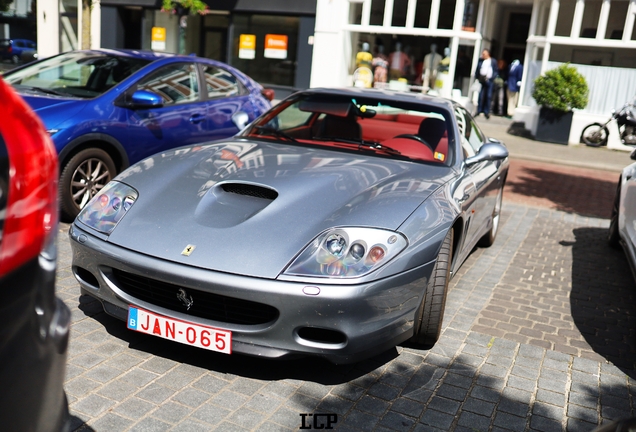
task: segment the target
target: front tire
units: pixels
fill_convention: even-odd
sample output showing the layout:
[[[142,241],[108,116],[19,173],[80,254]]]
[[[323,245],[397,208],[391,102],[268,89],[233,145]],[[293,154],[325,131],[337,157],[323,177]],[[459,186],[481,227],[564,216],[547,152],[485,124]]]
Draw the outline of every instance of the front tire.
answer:
[[[620,178],[619,180],[616,193],[611,215],[610,222],[607,239],[609,245],[614,248],[619,249],[620,247],[620,238],[618,230],[618,224],[620,204],[621,180]]]
[[[453,230],[451,227],[443,242],[426,288],[422,301],[415,318],[414,327],[414,333],[410,341],[413,344],[424,347],[431,347],[436,343],[440,336],[449,281],[452,255],[453,235]]]
[[[65,166],[60,177],[59,190],[60,201],[63,218],[70,222],[76,217],[79,212],[116,174],[116,167],[111,157],[103,150],[96,148],[90,148],[81,151],[74,155]]]
[[[607,145],[609,130],[603,125],[598,123],[594,123],[585,127],[582,133],[581,138],[584,143],[588,146],[594,147],[598,147]]]

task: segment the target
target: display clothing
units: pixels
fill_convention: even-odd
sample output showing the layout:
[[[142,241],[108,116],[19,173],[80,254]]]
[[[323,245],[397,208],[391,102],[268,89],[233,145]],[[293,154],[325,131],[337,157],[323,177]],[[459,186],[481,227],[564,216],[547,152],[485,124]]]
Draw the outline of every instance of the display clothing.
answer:
[[[398,79],[404,76],[404,72],[410,65],[410,60],[407,54],[403,52],[398,50],[391,53],[389,59],[389,64],[390,70],[389,75],[390,79]]]
[[[374,75],[374,82],[380,82],[384,83],[387,82],[389,60],[386,55],[382,54],[383,53],[378,53],[372,60],[372,64]]]
[[[511,117],[514,115],[514,112],[519,100],[519,94],[523,72],[523,66],[519,60],[514,60],[511,64],[508,72],[507,93],[508,104],[507,109],[507,115]]]
[[[372,61],[373,57],[371,53],[364,51],[362,51],[357,53],[356,58],[356,67],[366,67],[370,69],[371,69],[372,65]]]
[[[490,108],[492,96],[494,79],[498,73],[497,60],[491,57],[487,59],[480,59],[476,68],[475,75],[482,85],[481,90],[479,94],[479,98],[477,114],[484,113],[487,118],[490,114]]]
[[[423,91],[435,88],[435,82],[437,78],[438,69],[439,65],[442,60],[442,56],[435,52],[431,52],[424,57],[423,71],[422,82],[423,87]]]

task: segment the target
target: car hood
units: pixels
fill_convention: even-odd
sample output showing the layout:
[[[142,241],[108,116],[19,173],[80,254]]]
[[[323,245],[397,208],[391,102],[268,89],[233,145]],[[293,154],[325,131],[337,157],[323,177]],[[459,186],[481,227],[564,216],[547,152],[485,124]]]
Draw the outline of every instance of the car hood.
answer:
[[[71,99],[52,97],[34,96],[21,93],[23,98],[44,122],[47,129],[51,129],[57,127],[63,122],[83,109],[87,103],[85,100]]]
[[[154,257],[217,271],[275,279],[304,247],[322,231],[337,226],[377,227],[396,230],[415,209],[451,175],[451,169],[354,153],[271,143],[238,140],[188,147],[153,156],[128,169],[115,179],[134,187],[140,196],[109,237],[110,242]],[[188,246],[192,247],[190,256],[182,254]]]

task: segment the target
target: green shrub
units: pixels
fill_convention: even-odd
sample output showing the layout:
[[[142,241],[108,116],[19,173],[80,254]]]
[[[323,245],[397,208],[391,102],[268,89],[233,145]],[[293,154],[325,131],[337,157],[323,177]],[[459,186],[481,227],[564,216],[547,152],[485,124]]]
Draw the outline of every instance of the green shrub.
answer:
[[[556,68],[549,70],[543,75],[535,79],[532,96],[539,105],[561,111],[567,112],[573,109],[584,109],[588,102],[588,86],[584,77],[578,72],[576,68],[568,64],[564,64]]]

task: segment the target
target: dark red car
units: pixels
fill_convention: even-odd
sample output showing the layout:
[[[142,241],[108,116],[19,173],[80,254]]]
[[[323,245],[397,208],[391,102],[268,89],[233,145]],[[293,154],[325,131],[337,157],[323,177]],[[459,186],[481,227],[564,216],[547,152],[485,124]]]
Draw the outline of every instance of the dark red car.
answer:
[[[58,162],[55,149],[41,122],[21,98],[0,77],[0,197],[0,429],[10,431],[54,431],[67,430],[69,422],[68,403],[63,389],[70,322],[70,310],[55,294]]]

